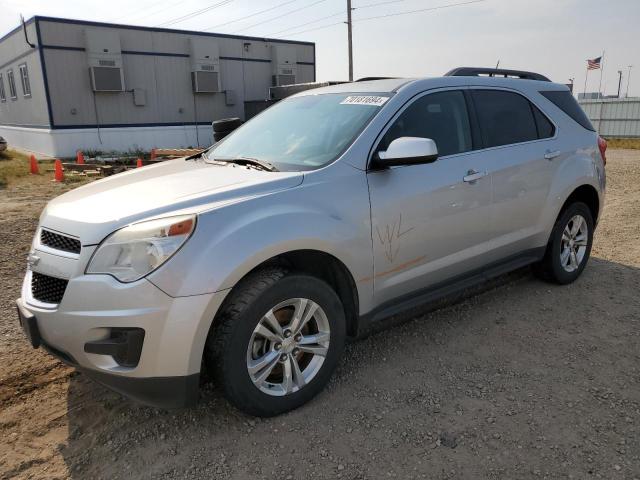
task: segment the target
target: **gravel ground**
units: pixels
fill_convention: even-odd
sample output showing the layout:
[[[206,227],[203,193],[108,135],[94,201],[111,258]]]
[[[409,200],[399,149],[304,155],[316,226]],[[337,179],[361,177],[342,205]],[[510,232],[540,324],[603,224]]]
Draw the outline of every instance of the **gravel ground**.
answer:
[[[590,264],[576,284],[562,287],[542,283],[525,271],[507,277],[480,294],[349,345],[340,368],[325,391],[305,408],[267,421],[251,418],[231,409],[212,386],[205,387],[198,408],[165,412],[135,404],[98,386],[40,351],[29,348],[18,327],[13,302],[17,297],[31,238],[43,203],[64,188],[45,180],[19,184],[0,194],[0,478],[204,478],[227,479],[266,478],[296,479],[331,478],[357,479],[560,478],[640,479],[640,167],[640,151],[609,151],[607,207],[598,230]]]

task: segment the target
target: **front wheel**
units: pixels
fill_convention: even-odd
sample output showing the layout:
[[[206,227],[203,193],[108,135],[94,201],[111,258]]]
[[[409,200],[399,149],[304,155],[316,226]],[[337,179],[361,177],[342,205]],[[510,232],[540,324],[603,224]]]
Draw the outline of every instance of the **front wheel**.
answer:
[[[544,258],[536,268],[537,273],[546,280],[561,284],[569,284],[578,278],[584,269],[589,258],[592,246],[594,229],[594,221],[590,210],[587,205],[581,202],[577,202],[570,205],[562,212],[554,226]]]
[[[250,275],[239,284],[223,307],[207,345],[207,360],[229,401],[242,411],[257,416],[273,416],[295,408],[307,402],[323,389],[335,368],[343,351],[346,330],[343,306],[335,292],[322,280],[303,274],[290,274],[279,268],[269,268]]]

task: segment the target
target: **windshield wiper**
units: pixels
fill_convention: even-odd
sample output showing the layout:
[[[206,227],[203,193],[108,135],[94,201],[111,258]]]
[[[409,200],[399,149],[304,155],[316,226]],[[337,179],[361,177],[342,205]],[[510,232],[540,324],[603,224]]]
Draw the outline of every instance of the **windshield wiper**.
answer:
[[[275,166],[270,163],[266,161],[255,158],[249,157],[240,156],[236,157],[215,157],[210,160],[228,163],[234,163],[242,165],[255,166],[265,170],[274,172],[279,170]]]

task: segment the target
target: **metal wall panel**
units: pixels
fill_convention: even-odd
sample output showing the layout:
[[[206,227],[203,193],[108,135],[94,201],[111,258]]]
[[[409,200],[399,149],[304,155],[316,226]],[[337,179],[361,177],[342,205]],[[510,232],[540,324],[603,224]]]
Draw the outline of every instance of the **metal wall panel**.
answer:
[[[38,49],[33,49],[25,42],[24,33],[20,28],[0,41],[0,71],[3,80],[6,97],[6,102],[0,102],[0,125],[16,125],[30,127],[46,127],[49,123],[48,112],[43,78]],[[24,97],[22,89],[19,66],[26,63],[28,72],[31,91],[31,96]],[[10,98],[9,86],[7,76],[9,70],[13,71],[16,86],[17,96],[15,100]],[[27,25],[28,38],[33,44],[37,43],[35,21]]]
[[[640,137],[640,98],[624,98],[622,99],[584,100],[580,100],[579,103],[589,118],[600,135],[607,137]]]
[[[232,116],[244,117],[244,102],[248,100],[262,100],[268,98],[268,89],[271,85],[270,42],[258,39],[215,37],[177,32],[143,30],[72,23],[61,23],[44,19],[41,23],[43,42],[51,47],[44,51],[52,98],[54,122],[57,127],[103,125],[210,122],[215,119]],[[84,30],[107,29],[118,31],[123,55],[124,82],[127,93],[93,93],[90,88],[84,38]],[[222,90],[233,90],[236,98],[235,105],[225,105],[225,93],[193,93],[191,82],[190,38],[197,38],[199,42],[214,42],[219,48]],[[300,61],[311,63],[314,59],[314,45],[294,44]],[[314,81],[315,65],[299,65],[297,82]],[[146,106],[135,106],[132,93],[132,89],[144,89],[146,96]]]

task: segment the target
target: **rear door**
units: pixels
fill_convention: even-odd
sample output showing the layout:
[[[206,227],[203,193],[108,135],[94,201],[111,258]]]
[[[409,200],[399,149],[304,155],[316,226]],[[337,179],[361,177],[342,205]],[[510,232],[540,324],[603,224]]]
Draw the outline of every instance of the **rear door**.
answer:
[[[547,201],[553,174],[562,156],[556,140],[556,127],[542,111],[523,95],[514,91],[498,89],[470,89],[482,137],[485,162],[492,176],[493,186],[493,205],[490,216],[490,222],[492,239],[486,258],[493,262],[518,254],[540,245],[540,236],[543,232],[542,213]]]
[[[434,139],[440,156],[434,163],[393,167],[368,173],[373,231],[374,269],[373,277],[375,300],[378,305],[420,289],[433,286],[484,265],[489,233],[489,212],[491,201],[491,179],[480,155],[474,152],[470,120],[463,90],[443,90],[421,95],[410,102],[396,115],[377,146],[376,151],[384,151],[393,140],[402,137],[420,137]]]

